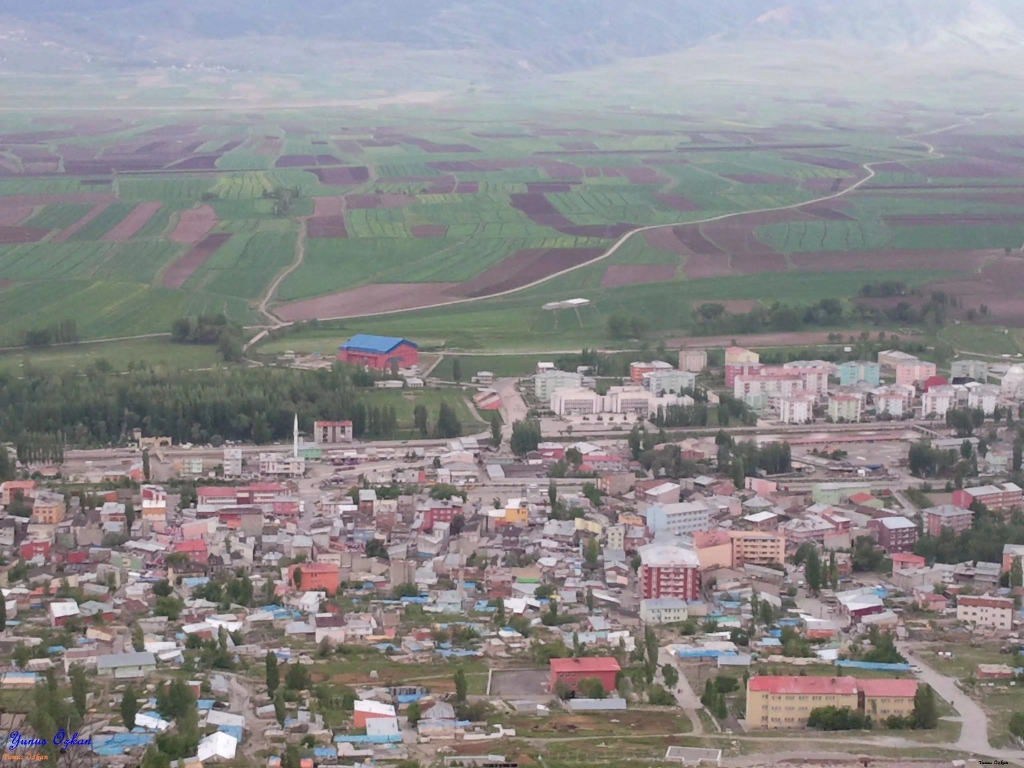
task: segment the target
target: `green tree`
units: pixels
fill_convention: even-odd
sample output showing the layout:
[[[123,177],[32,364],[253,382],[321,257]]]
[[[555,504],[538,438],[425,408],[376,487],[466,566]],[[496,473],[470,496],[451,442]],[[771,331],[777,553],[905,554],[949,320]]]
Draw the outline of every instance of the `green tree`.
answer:
[[[275,716],[279,724],[283,726],[286,716],[286,707],[282,691],[279,689],[274,697],[274,702]]]
[[[500,447],[502,439],[502,424],[500,416],[496,413],[492,415],[490,422],[491,440],[492,447],[496,448]]]
[[[130,730],[135,727],[135,722],[138,709],[137,694],[132,684],[130,682],[126,687],[121,699],[120,706],[120,712],[124,726]]]
[[[536,450],[541,440],[541,433],[540,422],[534,419],[513,422],[511,438],[511,449],[516,456],[524,456],[530,452]]]
[[[153,584],[153,593],[158,597],[168,597],[172,594],[173,589],[167,579],[161,579]]]
[[[1024,586],[1024,569],[1022,569],[1022,558],[1018,556],[1013,559],[1010,572],[1009,583],[1010,587],[1020,587]]]
[[[302,590],[303,577],[302,568],[297,567],[293,570],[292,579],[296,589],[298,590]]]
[[[3,632],[6,628],[7,619],[6,610],[6,598],[0,595],[0,632]]]
[[[143,652],[145,649],[145,643],[144,634],[141,626],[136,622],[132,629],[131,637],[133,649],[137,652]]]
[[[87,711],[88,689],[88,679],[85,670],[82,666],[75,664],[70,669],[71,692],[74,705],[80,717],[84,718]]]
[[[835,550],[832,550],[830,554],[828,569],[828,579],[831,589],[836,590],[838,587],[838,578],[839,576]]]
[[[136,517],[133,503],[129,499],[125,504],[125,528],[127,532],[131,531]]]
[[[1021,471],[1022,466],[1022,462],[1024,462],[1024,438],[1019,436],[1014,440],[1012,458],[1012,469],[1015,473]]]
[[[143,474],[146,481],[149,482],[151,478],[150,457],[148,449],[142,451]]]
[[[674,689],[678,685],[679,679],[679,673],[675,666],[669,663],[662,666],[662,672],[666,686],[670,689]]]
[[[170,768],[171,764],[171,759],[169,755],[162,752],[155,745],[151,745],[144,754],[141,764],[141,768]]]
[[[465,702],[467,698],[468,684],[464,670],[460,668],[456,672],[453,678],[456,695],[456,700],[459,702]]]
[[[1011,716],[1009,722],[1009,731],[1011,734],[1019,739],[1024,739],[1024,712],[1014,712]]]
[[[929,684],[919,684],[914,699],[914,707],[912,716],[915,729],[936,729],[938,722],[938,709],[934,692]]]
[[[549,505],[554,509],[556,507],[558,500],[558,493],[557,486],[553,480],[549,481],[548,494]]]
[[[600,678],[594,677],[584,677],[579,680],[577,684],[577,690],[582,698],[595,699],[601,699],[605,698],[606,692],[603,684]]]
[[[593,613],[595,605],[595,600],[593,591],[592,587],[588,587],[586,594],[586,605],[589,613]]]
[[[461,360],[457,357],[453,359],[452,370],[452,378],[455,383],[461,383],[462,377],[462,373]]]
[[[808,587],[814,594],[818,594],[820,591],[822,580],[821,564],[817,549],[812,549],[808,555],[805,564],[805,576]]]
[[[653,706],[673,706],[677,703],[674,695],[669,692],[665,687],[659,684],[653,684],[648,690],[648,703]]]
[[[295,663],[288,665],[285,677],[285,684],[287,688],[295,691],[304,690],[310,688],[311,683],[309,670],[305,665]]]
[[[454,410],[446,401],[442,401],[440,405],[438,420],[435,429],[438,436],[445,439],[449,439],[461,436],[462,432],[462,426]]]
[[[415,726],[421,718],[421,708],[418,702],[414,701],[408,707],[406,713],[407,718],[410,725]]]
[[[425,405],[421,404],[417,404],[414,408],[414,426],[421,438],[425,438],[429,435],[428,413]]]
[[[272,651],[268,650],[265,659],[265,664],[266,682],[269,696],[273,698],[280,684],[280,676],[277,657]]]
[[[600,548],[596,538],[588,538],[584,551],[585,561],[589,564],[593,564],[597,563],[600,553]]]

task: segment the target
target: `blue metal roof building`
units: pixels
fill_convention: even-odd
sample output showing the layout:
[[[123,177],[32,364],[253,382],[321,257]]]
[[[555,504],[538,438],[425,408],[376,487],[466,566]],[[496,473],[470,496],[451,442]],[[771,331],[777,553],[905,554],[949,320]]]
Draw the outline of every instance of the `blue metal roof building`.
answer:
[[[405,339],[394,337],[388,337],[365,334],[357,334],[338,348],[343,350],[381,354],[387,354],[403,343],[418,349],[416,344]]]

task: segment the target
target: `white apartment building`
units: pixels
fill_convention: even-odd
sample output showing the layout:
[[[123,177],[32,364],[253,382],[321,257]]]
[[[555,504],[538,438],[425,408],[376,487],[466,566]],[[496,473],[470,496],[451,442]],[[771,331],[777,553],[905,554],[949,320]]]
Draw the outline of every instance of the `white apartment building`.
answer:
[[[811,395],[795,395],[788,397],[782,397],[779,402],[780,421],[787,424],[802,424],[812,421],[815,398]]]
[[[783,372],[799,374],[803,380],[803,389],[813,392],[819,395],[826,395],[829,390],[829,376],[834,375],[837,369],[833,364],[823,361],[792,361],[782,365]]]
[[[241,448],[225,448],[223,456],[223,471],[225,477],[240,477],[243,473],[243,454]]]
[[[700,349],[682,349],[679,354],[679,369],[683,371],[692,372],[699,372],[707,367],[707,354],[706,350]]]
[[[534,394],[537,399],[546,402],[550,400],[554,391],[558,389],[582,388],[583,375],[579,373],[571,373],[558,370],[546,370],[533,375]]]
[[[741,400],[745,396],[763,394],[781,396],[788,396],[804,389],[802,375],[795,373],[773,374],[763,374],[753,374],[755,375],[742,374],[735,377],[734,382],[734,397]]]
[[[303,476],[305,472],[305,458],[285,453],[260,453],[259,458],[259,470],[261,475],[268,476],[299,477]]]
[[[696,374],[690,372],[671,369],[665,370],[659,369],[642,374],[642,381],[645,388],[654,394],[665,393],[678,394],[686,390],[692,390],[696,384]]]
[[[947,411],[955,407],[956,403],[956,394],[954,388],[948,385],[939,385],[931,388],[922,395],[922,415],[925,416],[932,414],[940,418],[945,418]]]
[[[862,406],[862,398],[858,395],[832,395],[829,401],[828,408],[828,415],[835,422],[843,421],[850,422],[860,422]]]
[[[1007,630],[1012,629],[1013,600],[1009,598],[994,597],[986,594],[979,597],[971,596],[959,596],[957,600],[957,620],[979,626]]]
[[[994,385],[980,384],[967,385],[968,394],[967,399],[967,404],[969,408],[976,409],[980,408],[984,412],[986,416],[990,416],[995,412],[1000,392],[1000,388]]]
[[[688,603],[680,598],[668,597],[662,598],[648,598],[640,601],[639,617],[644,624],[659,625],[686,621],[688,617]]]
[[[676,537],[685,535],[698,531],[707,531],[710,527],[710,513],[706,505],[702,502],[677,502],[679,503],[656,504],[647,508],[645,515],[648,529],[653,535],[665,534]]]

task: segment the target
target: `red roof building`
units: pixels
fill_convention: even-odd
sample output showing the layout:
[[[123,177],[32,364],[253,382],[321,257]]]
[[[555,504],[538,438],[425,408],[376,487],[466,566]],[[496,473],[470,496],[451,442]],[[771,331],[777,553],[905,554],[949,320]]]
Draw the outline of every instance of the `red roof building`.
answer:
[[[904,552],[893,553],[890,557],[892,563],[893,573],[909,570],[913,570],[925,567],[926,561],[924,557]]]
[[[585,657],[577,659],[567,658],[550,659],[550,666],[549,687],[552,692],[558,682],[564,683],[570,691],[576,691],[580,680],[586,678],[596,678],[601,681],[605,691],[615,691],[617,675],[621,668],[617,660],[611,657]]]
[[[289,585],[295,585],[295,571],[300,569],[301,573],[300,581],[296,588],[302,591],[323,591],[330,595],[335,595],[340,583],[340,571],[337,565],[315,562],[304,562],[289,566],[288,573]]]
[[[856,688],[870,698],[914,698],[918,687],[918,682],[913,679],[902,679],[870,678],[868,679],[855,679]]]
[[[202,565],[206,565],[208,560],[208,549],[206,543],[201,539],[188,539],[175,543],[172,548],[171,553],[183,553],[187,555],[190,561]]]
[[[766,692],[775,695],[803,695],[856,694],[858,679],[851,677],[797,676],[756,676],[750,678],[748,682],[748,691]]]

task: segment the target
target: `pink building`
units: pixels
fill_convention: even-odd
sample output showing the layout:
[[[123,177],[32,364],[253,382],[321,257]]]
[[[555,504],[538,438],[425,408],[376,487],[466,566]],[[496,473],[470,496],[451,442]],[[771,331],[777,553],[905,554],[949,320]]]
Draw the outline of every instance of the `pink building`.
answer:
[[[725,364],[725,383],[727,387],[733,387],[736,376],[743,375],[756,375],[766,367],[759,363],[745,362]]]
[[[951,500],[956,507],[969,508],[974,501],[982,502],[989,510],[1005,511],[1022,505],[1022,489],[1014,483],[1006,483],[1000,486],[990,485],[955,490]]]
[[[902,361],[896,364],[895,368],[897,385],[914,385],[936,375],[936,364],[914,359]]]
[[[958,533],[971,527],[973,520],[973,512],[963,507],[951,505],[943,505],[922,510],[926,531],[932,536],[938,536],[943,528],[951,528],[954,532]]]

